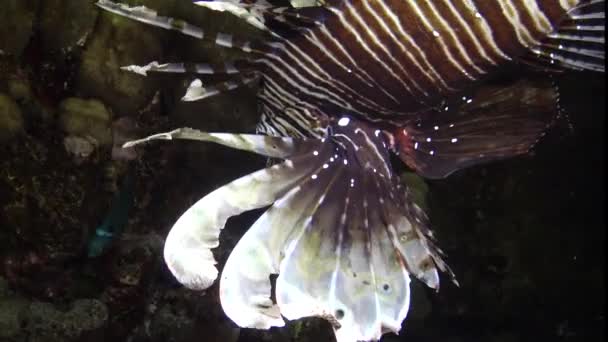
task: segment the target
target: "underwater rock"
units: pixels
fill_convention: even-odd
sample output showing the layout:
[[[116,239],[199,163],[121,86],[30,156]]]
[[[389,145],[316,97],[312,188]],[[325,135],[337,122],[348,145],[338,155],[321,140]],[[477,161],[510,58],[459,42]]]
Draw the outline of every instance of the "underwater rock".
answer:
[[[194,342],[203,340],[210,342],[237,342],[241,329],[226,319],[222,311],[214,307],[216,300],[207,296],[202,296],[198,293],[184,289],[166,291],[156,304],[152,305],[153,309],[147,315],[144,326],[139,327],[135,330],[131,340],[135,341],[158,342]]]
[[[0,299],[4,298],[10,295],[11,293],[8,282],[2,277],[0,277]]]
[[[104,303],[94,299],[78,299],[72,303],[70,310],[66,312],[59,310],[50,303],[36,302],[31,303],[29,307],[29,315],[25,329],[30,333],[30,341],[63,341],[72,340],[81,336],[83,333],[92,331],[101,327],[105,324],[108,318],[108,312]]]
[[[64,53],[69,53],[75,46],[83,46],[94,27],[98,13],[93,0],[82,1],[45,0],[42,6],[40,21],[41,28],[40,31],[42,43],[46,51],[58,50]]]
[[[93,153],[97,146],[97,141],[89,136],[84,137],[74,136],[68,136],[64,138],[64,146],[67,152],[74,156],[78,158],[87,158]]]
[[[6,71],[0,65],[0,73],[5,72],[6,85],[0,83],[0,86],[6,86],[8,95],[18,104],[23,114],[24,120],[27,124],[27,129],[44,127],[48,128],[54,124],[54,116],[55,106],[50,102],[46,92],[46,85],[38,77],[41,75],[34,72],[27,67],[20,66],[18,61],[10,61],[6,66]]]
[[[4,94],[0,93],[0,144],[8,141],[23,131],[24,122],[20,108],[10,97]]]
[[[21,331],[21,327],[28,304],[24,299],[18,297],[14,297],[8,286],[8,282],[4,278],[0,277],[0,340],[5,341],[19,335]]]
[[[10,0],[3,1],[0,13],[0,47],[1,54],[7,54],[19,57],[27,45],[33,32],[33,26],[39,4],[39,0]]]
[[[137,242],[130,238],[119,244],[117,250],[112,256],[112,277],[118,283],[125,286],[138,286],[142,283],[144,278],[149,276],[154,266],[155,256],[158,256],[162,248],[162,243],[156,243],[156,247],[153,243],[146,244]]]
[[[121,146],[128,141],[132,140],[136,137],[135,132],[136,128],[136,124],[134,120],[128,117],[123,117],[116,120],[112,123],[112,127],[113,143],[111,155],[113,160],[123,160],[128,161],[137,159],[137,152],[134,147],[124,148]]]
[[[112,141],[112,134],[110,125],[111,115],[101,101],[93,99],[88,100],[77,98],[67,98],[59,105],[59,124],[62,130],[70,135],[83,137],[90,136],[100,145],[109,145]]]
[[[18,142],[2,145],[0,164],[0,221],[3,228],[0,247],[2,254],[19,254],[33,252],[41,256],[44,261],[40,266],[47,272],[51,266],[58,267],[60,273],[63,269],[62,262],[81,252],[88,230],[98,219],[99,211],[103,210],[105,205],[105,197],[99,194],[100,157],[75,168],[73,161],[69,158],[62,143],[63,135],[56,127],[34,127],[39,122],[32,122],[32,127]],[[40,270],[36,268],[30,271],[23,270],[24,281],[37,289],[44,285],[39,280],[41,276]],[[45,280],[54,281],[53,277]],[[24,258],[16,257],[18,261]]]
[[[88,42],[82,56],[77,85],[88,96],[99,98],[119,113],[123,115],[131,114],[147,104],[158,87],[158,82],[151,78],[146,78],[121,70],[121,66],[136,64],[141,64],[148,60],[162,58],[162,52],[161,35],[149,28],[120,17],[110,15],[104,13],[100,16],[96,28]]]
[[[30,85],[27,80],[23,79],[16,78],[12,78],[7,81],[8,92],[10,96],[14,99],[19,102],[27,102],[31,101],[33,97],[32,94],[32,90]]]
[[[104,303],[94,299],[79,299],[74,301],[68,311],[61,310],[49,303],[35,301],[31,302],[9,291],[7,283],[4,279],[0,277],[0,341],[71,341],[76,338],[81,337],[83,333],[93,331],[103,326],[108,318],[108,312]]]

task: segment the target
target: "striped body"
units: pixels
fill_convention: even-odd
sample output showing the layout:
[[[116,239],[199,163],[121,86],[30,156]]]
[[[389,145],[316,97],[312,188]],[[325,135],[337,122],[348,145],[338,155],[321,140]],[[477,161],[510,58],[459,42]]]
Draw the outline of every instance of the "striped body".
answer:
[[[356,1],[348,0],[329,8],[330,14],[316,27],[305,29],[305,33],[292,39],[282,39],[272,45],[273,49],[256,62],[262,64],[264,87],[260,94],[264,104],[260,131],[274,135],[299,136],[310,134],[313,126],[317,136],[323,134],[322,127],[313,123],[320,118],[350,114],[373,121],[400,118],[410,121],[418,113],[433,106],[468,83],[478,80],[498,67],[525,53],[554,30],[570,8],[579,1],[531,0],[443,0],[439,1],[365,0]]]

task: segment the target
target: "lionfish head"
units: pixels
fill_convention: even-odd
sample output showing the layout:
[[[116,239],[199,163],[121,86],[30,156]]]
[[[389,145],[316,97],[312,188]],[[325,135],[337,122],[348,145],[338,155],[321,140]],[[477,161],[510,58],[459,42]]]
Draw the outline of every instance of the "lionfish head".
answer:
[[[377,340],[386,331],[398,332],[408,311],[410,298],[409,285],[411,272],[432,288],[438,288],[439,280],[435,265],[445,268],[427,237],[426,216],[411,200],[408,190],[401,185],[390,168],[387,135],[366,123],[344,116],[329,127],[327,136],[322,139],[302,139],[249,135],[209,133],[186,129],[155,135],[130,144],[153,139],[190,139],[210,141],[282,159],[280,163],[245,176],[219,188],[199,200],[178,219],[166,239],[164,254],[167,265],[179,282],[192,289],[204,289],[210,286],[218,275],[211,249],[219,245],[218,237],[228,218],[254,208],[270,206],[244,235],[231,253],[222,271],[220,283],[220,299],[225,313],[239,326],[265,329],[284,325],[283,317],[291,320],[309,316],[318,316],[329,320],[333,325],[338,341]],[[271,298],[271,283],[268,276],[277,273],[275,298]]]

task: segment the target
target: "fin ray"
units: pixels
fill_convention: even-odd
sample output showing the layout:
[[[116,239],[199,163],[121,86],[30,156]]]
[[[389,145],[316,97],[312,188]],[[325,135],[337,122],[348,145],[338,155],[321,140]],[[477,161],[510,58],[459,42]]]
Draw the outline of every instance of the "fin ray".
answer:
[[[283,195],[309,173],[312,166],[311,159],[313,153],[307,153],[268,168],[249,174],[221,187],[202,198],[181,215],[171,229],[165,241],[164,254],[165,262],[177,280],[185,286],[192,289],[204,289],[210,286],[217,277],[216,261],[213,257],[211,250],[219,245],[219,233],[224,227],[228,218],[249,210],[266,206],[272,203]]]
[[[534,146],[545,133],[546,129],[553,123],[557,110],[557,92],[552,84],[543,82],[539,83],[523,80],[507,86],[482,86],[471,99],[470,103],[466,103],[448,112],[425,113],[415,125],[409,125],[396,133],[400,158],[418,173],[427,178],[443,178],[457,170],[481,163],[510,157],[526,153]]]
[[[524,63],[535,65],[547,64],[552,68],[556,65],[568,69],[604,72],[605,68],[605,0],[600,0],[582,2],[568,12],[568,18],[562,23],[557,31],[551,33],[538,45],[531,48],[530,53],[521,58]]]
[[[173,30],[188,36],[202,40],[209,43],[228,48],[235,48],[247,53],[264,55],[272,48],[264,44],[253,41],[242,41],[238,40],[230,34],[220,32],[213,36],[209,35],[201,28],[182,20],[158,15],[157,12],[144,6],[138,6],[134,7],[108,0],[98,0],[96,3],[97,6],[109,12],[125,17],[153,26],[169,30]]]
[[[300,139],[251,134],[215,133],[204,132],[190,128],[180,128],[169,132],[159,133],[140,139],[128,142],[123,145],[123,148],[132,147],[144,143],[156,140],[171,140],[178,139],[204,141],[217,143],[226,146],[237,149],[251,152],[273,158],[286,158],[291,157],[321,148],[322,144],[317,139]]]

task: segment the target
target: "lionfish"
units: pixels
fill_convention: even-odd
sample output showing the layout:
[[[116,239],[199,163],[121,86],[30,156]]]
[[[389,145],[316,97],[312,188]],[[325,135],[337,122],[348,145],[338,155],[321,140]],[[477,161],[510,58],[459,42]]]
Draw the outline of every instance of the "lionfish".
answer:
[[[298,1],[282,6],[263,0],[194,1],[198,5],[214,10],[231,12],[266,33],[267,40],[246,41],[225,33],[206,35],[203,29],[181,20],[162,16],[143,6],[131,7],[106,0],[98,0],[101,8],[145,23],[177,31],[222,47],[240,49],[249,57],[220,65],[153,62],[144,66],[128,66],[124,69],[140,73],[165,72],[233,75],[232,80],[207,87],[198,79],[191,83],[183,100],[196,101],[259,80],[261,117],[256,134],[207,133],[185,127],[131,142],[127,146],[158,139],[187,139],[213,142],[281,161],[223,186],[200,199],[177,220],[167,237],[163,253],[167,266],[180,283],[191,289],[207,289],[219,275],[211,249],[219,245],[219,235],[228,218],[256,208],[269,207],[241,238],[223,267],[220,283],[220,300],[226,315],[241,327],[267,329],[301,317],[318,316],[331,322],[338,342],[377,340],[386,332],[398,333],[408,312],[410,300],[410,274],[434,289],[439,289],[439,270],[453,276],[435,243],[426,214],[413,200],[411,190],[398,179],[389,161],[393,153],[424,178],[442,178],[464,167],[526,153],[547,129],[546,113],[554,111],[557,100],[553,85],[523,80],[510,85],[478,87],[473,97],[462,96],[462,90],[510,64],[604,72],[604,0],[346,0]],[[276,274],[275,298],[271,298],[270,274]]]

